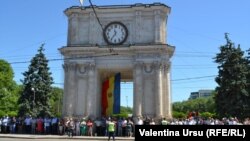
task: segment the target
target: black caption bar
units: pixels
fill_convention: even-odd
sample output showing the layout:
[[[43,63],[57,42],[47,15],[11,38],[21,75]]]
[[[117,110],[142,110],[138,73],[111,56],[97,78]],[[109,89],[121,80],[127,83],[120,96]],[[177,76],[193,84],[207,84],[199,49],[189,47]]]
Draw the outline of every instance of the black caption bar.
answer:
[[[248,125],[136,125],[135,128],[135,140],[139,141],[148,139],[151,140],[157,140],[176,139],[181,138],[194,140],[211,141],[215,141],[223,139],[231,139],[239,141],[249,141],[250,139],[250,126]]]

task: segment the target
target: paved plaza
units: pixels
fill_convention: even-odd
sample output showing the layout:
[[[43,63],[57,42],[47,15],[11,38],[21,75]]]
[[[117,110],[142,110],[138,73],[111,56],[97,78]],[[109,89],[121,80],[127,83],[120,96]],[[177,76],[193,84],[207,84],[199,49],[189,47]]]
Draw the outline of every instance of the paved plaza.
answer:
[[[108,140],[108,137],[99,137],[81,136],[76,136],[72,138],[67,137],[69,136],[63,135],[65,136],[49,135],[29,135],[11,134],[0,134],[0,141],[60,141],[58,140],[63,141],[61,140],[69,141],[73,140],[76,141],[80,140],[83,141],[103,141]],[[118,141],[134,141],[134,138],[124,137],[116,137],[115,140]]]
[[[61,140],[63,139],[25,139],[13,138],[0,138],[0,141],[63,141]],[[70,140],[75,141],[81,141],[79,140],[84,141],[89,141],[88,139],[64,139],[63,140],[67,141],[72,141]],[[93,139],[93,140],[90,141],[101,141],[99,140],[97,140]]]

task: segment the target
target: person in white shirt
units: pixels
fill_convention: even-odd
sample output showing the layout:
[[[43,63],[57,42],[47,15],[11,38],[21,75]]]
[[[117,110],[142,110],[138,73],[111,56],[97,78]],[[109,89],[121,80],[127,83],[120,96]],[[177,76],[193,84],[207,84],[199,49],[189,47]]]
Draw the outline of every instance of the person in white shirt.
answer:
[[[26,133],[29,134],[31,133],[31,119],[32,121],[31,115],[30,115],[26,117],[24,121]]]
[[[149,124],[151,125],[155,125],[155,122],[153,118],[152,118]]]

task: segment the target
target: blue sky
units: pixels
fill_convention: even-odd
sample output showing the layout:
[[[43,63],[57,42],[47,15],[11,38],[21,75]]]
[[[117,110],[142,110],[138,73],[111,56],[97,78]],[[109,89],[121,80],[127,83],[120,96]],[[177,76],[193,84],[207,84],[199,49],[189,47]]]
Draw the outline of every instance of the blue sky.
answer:
[[[242,50],[247,50],[250,46],[250,0],[239,0],[235,1],[221,0],[157,0],[91,0],[94,5],[102,5],[146,3],[161,2],[171,7],[171,13],[168,18],[167,29],[167,43],[176,46],[175,54],[172,59],[171,77],[172,87],[172,101],[180,101],[188,99],[190,92],[197,91],[201,89],[213,89],[217,86],[214,81],[214,77],[217,73],[216,65],[212,59],[219,50],[219,46],[225,44],[224,33],[228,31],[231,40],[237,44],[241,44]],[[27,0],[23,1],[19,0],[2,0],[0,7],[0,58],[6,60],[11,63],[15,74],[15,80],[19,83],[23,77],[22,73],[27,70],[28,63],[22,63],[18,64],[14,62],[30,61],[37,51],[38,47],[45,42],[46,55],[47,59],[52,59],[63,58],[57,49],[66,45],[67,35],[67,17],[62,13],[67,7],[79,5],[79,0]],[[62,87],[63,79],[62,61],[49,62],[54,81],[56,86]],[[128,83],[123,85],[122,92],[122,105],[132,105],[132,85]],[[84,6],[89,6],[88,0],[85,0]]]

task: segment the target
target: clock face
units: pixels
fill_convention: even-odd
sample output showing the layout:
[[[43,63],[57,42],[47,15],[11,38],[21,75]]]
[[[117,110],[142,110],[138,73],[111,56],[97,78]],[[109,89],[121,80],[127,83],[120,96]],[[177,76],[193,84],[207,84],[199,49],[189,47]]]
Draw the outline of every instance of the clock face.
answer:
[[[103,35],[104,33],[104,38],[107,43],[113,45],[119,45],[123,44],[126,40],[128,35],[128,31],[125,25],[120,22],[112,22],[110,23],[105,27],[104,31]]]

